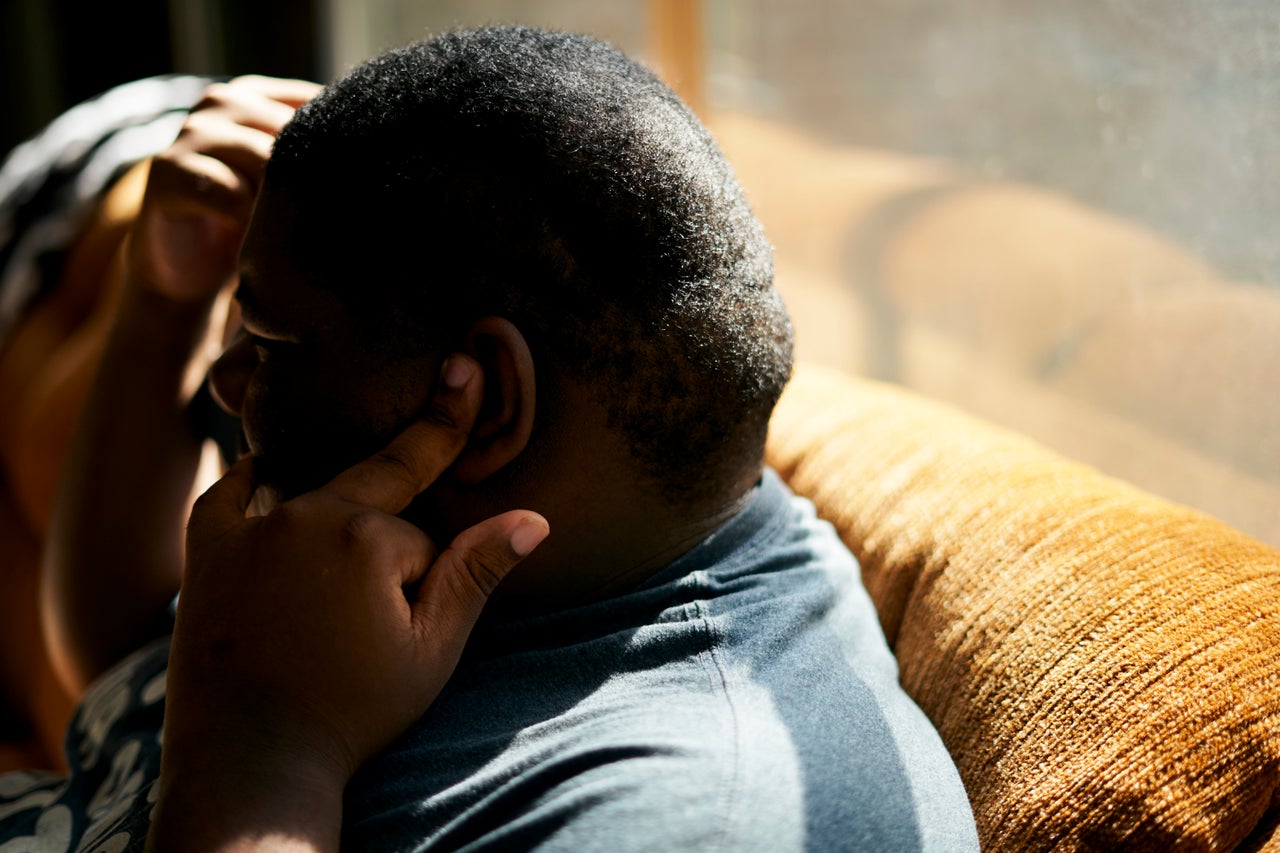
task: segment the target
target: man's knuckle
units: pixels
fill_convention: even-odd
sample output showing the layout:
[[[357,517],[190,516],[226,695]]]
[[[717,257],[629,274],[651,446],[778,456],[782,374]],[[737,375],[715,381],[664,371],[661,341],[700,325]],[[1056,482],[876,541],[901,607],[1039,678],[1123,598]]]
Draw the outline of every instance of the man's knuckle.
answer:
[[[185,154],[184,141],[179,137],[174,144],[154,156],[150,165],[149,186],[172,178],[172,176],[180,171],[180,162]],[[184,127],[183,133],[187,132]]]
[[[211,120],[209,111],[197,110],[189,113],[183,123],[181,133],[190,133],[201,130],[202,128],[207,127]]]
[[[485,550],[473,551],[464,562],[467,576],[476,589],[486,598],[492,594],[502,580],[506,573],[506,567],[503,560],[497,555]]]
[[[357,510],[346,516],[338,532],[341,543],[346,548],[352,550],[366,551],[376,548],[382,540],[383,529],[381,516],[373,510]]]
[[[448,406],[438,401],[434,401],[424,410],[423,419],[448,433],[455,433],[462,431],[462,424],[457,412]]]
[[[230,82],[219,82],[208,85],[203,92],[200,99],[193,109],[193,113],[225,105],[234,97],[234,90]]]
[[[399,452],[384,450],[372,457],[384,477],[407,489],[419,490],[424,486],[415,461]]]
[[[305,508],[294,502],[290,502],[281,505],[264,517],[263,524],[265,529],[277,535],[290,533],[300,527],[305,527],[306,521],[306,515]]]

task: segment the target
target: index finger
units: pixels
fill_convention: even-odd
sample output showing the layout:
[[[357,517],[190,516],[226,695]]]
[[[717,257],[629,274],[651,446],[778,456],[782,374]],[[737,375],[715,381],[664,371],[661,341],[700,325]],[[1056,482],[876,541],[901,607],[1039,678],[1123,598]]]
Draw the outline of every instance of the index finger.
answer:
[[[244,75],[230,80],[231,84],[252,89],[271,99],[297,108],[313,98],[322,90],[323,86],[315,82],[293,78],[282,78],[257,75]]]
[[[210,487],[196,500],[189,518],[187,531],[188,551],[198,550],[203,544],[217,539],[244,522],[254,491],[253,456],[246,456],[230,467],[219,480]]]
[[[457,457],[465,445],[481,404],[482,394],[481,372],[477,363],[466,355],[453,354],[445,360],[441,373],[441,380],[431,403],[423,415],[401,433],[383,450],[341,473],[321,490],[344,500],[377,509],[392,515],[398,514],[419,494],[435,481]]]

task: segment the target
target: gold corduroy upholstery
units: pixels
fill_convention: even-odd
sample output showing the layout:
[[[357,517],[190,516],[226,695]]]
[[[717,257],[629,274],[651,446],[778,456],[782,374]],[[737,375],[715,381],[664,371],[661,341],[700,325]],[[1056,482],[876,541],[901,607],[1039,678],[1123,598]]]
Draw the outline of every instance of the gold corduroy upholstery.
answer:
[[[1280,553],[1200,513],[1169,503],[1053,454],[1031,442],[899,389],[802,366],[774,416],[769,462],[835,526],[863,564],[863,575],[900,664],[902,685],[933,721],[955,760],[971,800],[984,850],[1280,850],[1277,813],[1280,784]]]

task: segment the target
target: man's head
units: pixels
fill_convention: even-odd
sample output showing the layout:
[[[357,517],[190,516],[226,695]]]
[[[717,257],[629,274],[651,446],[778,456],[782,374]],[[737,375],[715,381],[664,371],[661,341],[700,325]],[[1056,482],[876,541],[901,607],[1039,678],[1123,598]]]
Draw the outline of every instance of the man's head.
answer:
[[[575,427],[575,401],[585,399],[600,409],[602,426],[623,440],[639,476],[674,502],[706,500],[758,470],[768,417],[790,373],[792,331],[772,284],[771,250],[719,150],[687,108],[647,70],[594,39],[517,27],[452,33],[382,55],[349,73],[300,110],[278,138],[244,255],[247,296],[262,302],[264,322],[295,311],[315,336],[350,350],[348,360],[331,358],[308,379],[261,383],[247,431],[287,492],[309,486],[389,439],[428,397],[441,357],[454,350],[473,351],[486,370],[486,407],[480,422],[511,428],[502,418],[508,386],[523,394],[528,417],[503,465],[479,465],[476,479],[521,477],[555,430]],[[491,368],[496,375],[532,367],[522,386],[491,375],[486,349],[512,349]],[[295,356],[287,343],[265,353],[263,368]]]

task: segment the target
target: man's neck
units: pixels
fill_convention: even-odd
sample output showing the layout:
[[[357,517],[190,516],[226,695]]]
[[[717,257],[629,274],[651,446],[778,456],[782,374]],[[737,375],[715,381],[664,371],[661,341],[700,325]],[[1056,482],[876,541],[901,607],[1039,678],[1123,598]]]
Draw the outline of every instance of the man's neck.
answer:
[[[538,507],[551,521],[552,534],[532,556],[510,574],[495,594],[491,607],[508,612],[554,610],[607,598],[632,589],[692,549],[749,504],[760,476],[758,470],[749,472],[720,495],[694,503],[673,502],[646,486],[611,490],[587,489],[554,509]]]
[[[629,566],[622,554],[610,565],[599,566],[591,576],[600,582],[586,590],[590,599],[605,598],[636,586],[695,547],[745,508],[754,494],[754,488],[750,488],[732,498],[691,512],[686,508],[679,508],[665,525],[661,526],[643,542],[637,542],[632,555],[634,561]]]
[[[692,490],[697,496],[674,499],[665,484],[642,468],[633,454],[628,440],[610,426],[607,408],[587,386],[561,378],[556,384],[557,412],[544,421],[535,449],[498,476],[480,486],[437,493],[431,509],[439,517],[450,520],[455,530],[506,510],[521,508],[540,512],[549,522],[551,535],[502,582],[489,606],[506,610],[547,611],[605,598],[635,587],[705,539],[747,504],[761,475],[763,463],[758,457],[740,466],[733,476],[708,471],[683,473],[710,478]]]

